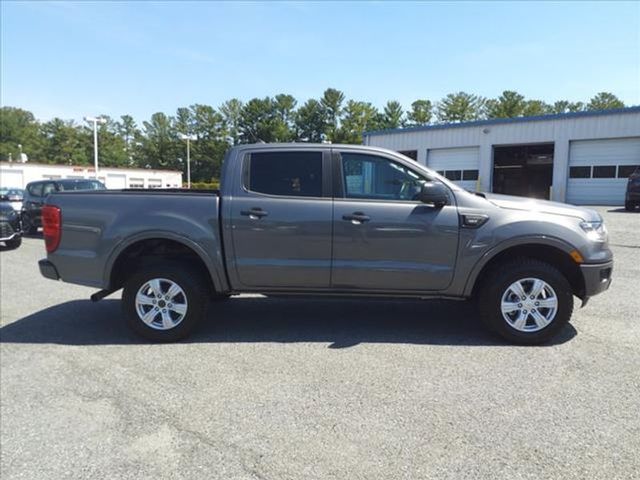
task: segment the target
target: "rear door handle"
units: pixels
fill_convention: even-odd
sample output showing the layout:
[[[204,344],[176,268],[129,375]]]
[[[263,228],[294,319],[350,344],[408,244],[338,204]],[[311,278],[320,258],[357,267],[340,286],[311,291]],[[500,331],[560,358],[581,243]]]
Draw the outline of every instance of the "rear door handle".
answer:
[[[263,210],[259,207],[255,207],[248,210],[244,210],[239,213],[244,216],[248,216],[252,219],[259,219],[268,215],[268,212]]]
[[[365,222],[370,221],[370,217],[366,215],[362,212],[354,212],[353,214],[347,215],[343,215],[343,220],[348,221],[350,221],[355,224],[360,224]]]

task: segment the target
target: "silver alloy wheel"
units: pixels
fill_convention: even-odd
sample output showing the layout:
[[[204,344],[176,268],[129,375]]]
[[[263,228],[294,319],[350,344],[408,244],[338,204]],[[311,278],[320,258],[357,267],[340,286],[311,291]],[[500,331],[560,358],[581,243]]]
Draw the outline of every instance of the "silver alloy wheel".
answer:
[[[145,324],[154,329],[159,330],[169,330],[176,327],[185,317],[187,313],[188,304],[186,294],[178,284],[171,280],[163,278],[155,278],[145,283],[138,291],[135,298],[135,305],[136,311],[139,317]]]
[[[501,300],[501,310],[503,317],[511,327],[519,331],[529,333],[539,331],[551,323],[555,317],[558,309],[558,299],[554,290],[549,284],[540,279],[531,277],[519,280],[511,284],[505,291]]]

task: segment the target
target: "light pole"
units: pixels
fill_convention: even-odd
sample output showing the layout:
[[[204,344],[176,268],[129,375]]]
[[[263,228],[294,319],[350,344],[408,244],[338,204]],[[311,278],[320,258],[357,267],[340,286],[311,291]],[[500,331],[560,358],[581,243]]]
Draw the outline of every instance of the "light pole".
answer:
[[[191,187],[190,163],[190,141],[194,141],[198,138],[194,135],[190,135],[179,133],[179,138],[182,140],[186,140],[187,144],[187,185],[190,190]]]
[[[102,124],[106,123],[106,119],[99,117],[84,117],[84,120],[89,123],[93,123],[94,145],[94,162],[95,178],[98,179],[98,144],[97,127],[98,123]]]

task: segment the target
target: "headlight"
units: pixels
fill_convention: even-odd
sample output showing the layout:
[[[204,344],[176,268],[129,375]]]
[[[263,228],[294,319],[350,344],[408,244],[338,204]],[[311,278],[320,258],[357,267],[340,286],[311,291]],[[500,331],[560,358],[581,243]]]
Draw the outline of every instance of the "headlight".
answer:
[[[584,222],[580,223],[580,225],[589,240],[593,242],[598,242],[602,243],[607,242],[608,238],[608,233],[606,227],[602,221],[598,221],[596,222]]]

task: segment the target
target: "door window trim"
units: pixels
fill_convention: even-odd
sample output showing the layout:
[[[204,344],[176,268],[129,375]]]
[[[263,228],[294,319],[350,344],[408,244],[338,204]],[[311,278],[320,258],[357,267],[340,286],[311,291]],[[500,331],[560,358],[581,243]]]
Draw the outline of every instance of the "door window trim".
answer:
[[[449,190],[449,200],[448,205],[451,205],[451,194],[449,186],[435,178],[430,178],[426,172],[417,171],[409,166],[393,157],[377,152],[372,152],[364,150],[347,150],[333,149],[332,151],[334,172],[333,177],[333,186],[335,194],[334,199],[337,201],[360,202],[391,203],[409,204],[424,205],[420,200],[381,199],[371,198],[351,198],[346,196],[346,190],[344,186],[344,177],[343,170],[342,153],[350,153],[368,156],[378,157],[400,166],[410,171],[427,181],[439,182]]]
[[[332,165],[330,153],[329,149],[307,149],[303,148],[297,149],[296,148],[279,150],[273,149],[258,149],[247,152],[243,155],[241,166],[241,191],[246,194],[268,198],[303,200],[331,200],[333,195],[333,191],[331,179]],[[262,153],[279,153],[285,153],[301,152],[310,153],[320,153],[322,161],[321,165],[322,171],[322,196],[308,196],[278,195],[265,193],[252,190],[248,187],[249,181],[251,158],[251,154]]]

